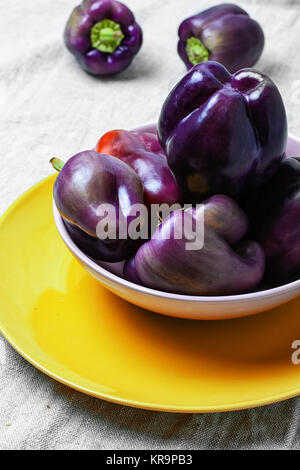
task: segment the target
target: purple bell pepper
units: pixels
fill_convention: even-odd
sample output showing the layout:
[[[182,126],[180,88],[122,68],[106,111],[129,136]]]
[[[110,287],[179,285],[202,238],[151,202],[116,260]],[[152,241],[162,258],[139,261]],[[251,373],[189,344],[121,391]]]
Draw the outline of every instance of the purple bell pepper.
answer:
[[[131,131],[131,133],[137,137],[142,141],[144,146],[147,151],[164,156],[166,160],[166,156],[160,144],[157,134],[157,126],[153,125],[154,126],[149,126]]]
[[[248,231],[248,219],[240,207],[230,197],[218,195],[207,200],[204,205],[187,211],[183,218],[183,210],[177,210],[171,213],[161,224],[150,240],[143,244],[137,252],[134,258],[126,262],[124,269],[124,277],[128,280],[155,289],[175,293],[193,295],[227,295],[243,293],[255,289],[263,277],[265,264],[265,257],[262,249],[257,242],[242,240]],[[186,250],[186,244],[189,239],[182,230],[184,236],[176,239],[176,227],[187,222],[186,217],[191,217],[191,227],[197,218],[204,217],[204,243],[201,248],[194,250]],[[165,234],[171,235],[166,238]]]
[[[290,157],[283,160],[277,172],[269,183],[253,194],[250,194],[246,202],[252,227],[252,234],[255,238],[262,246],[266,255],[267,262],[266,267],[266,280],[270,282],[281,283],[295,276],[300,276],[300,158]]]
[[[130,214],[130,208],[135,204],[143,204],[143,190],[141,182],[138,176],[127,164],[112,156],[106,155],[100,155],[95,151],[91,150],[78,153],[64,164],[58,159],[52,159],[51,164],[60,172],[54,183],[54,198],[56,206],[62,217],[72,238],[82,251],[97,261],[117,262],[125,259],[138,249],[140,242],[130,239],[127,231],[127,237],[123,238],[119,236],[120,220],[126,221],[127,227],[135,217]],[[102,218],[97,209],[103,204],[110,204],[114,209],[116,215],[110,224],[115,234],[104,239],[98,237],[97,226]]]
[[[232,75],[220,63],[208,61],[194,66],[173,89],[165,101],[159,118],[158,133],[162,146],[166,153],[170,167],[173,171],[181,188],[185,202],[198,202],[211,195],[220,193],[235,197],[250,187],[260,186],[270,179],[277,169],[284,155],[287,138],[287,122],[285,108],[280,94],[276,86],[268,76],[252,69],[243,69]]]
[[[135,21],[134,15],[124,4],[114,0],[84,0],[81,4],[74,9],[66,25],[64,36],[65,43],[70,52],[74,55],[83,69],[92,74],[97,75],[110,75],[120,72],[128,67],[139,50],[142,44],[142,31],[139,25]]]
[[[157,137],[154,133],[137,131],[116,130],[112,130],[103,135],[99,140],[97,144],[96,149],[99,153],[113,155],[126,163],[135,170],[141,180],[144,190],[145,203],[150,210],[152,204],[161,204],[165,203],[169,205],[175,204],[179,201],[180,197],[179,189],[174,175],[170,169],[166,157],[161,148]]]
[[[242,68],[251,67],[257,62],[264,48],[264,35],[261,27],[256,21],[250,18],[246,11],[239,7],[233,4],[220,4],[184,20],[179,27],[179,32],[178,53],[188,69],[201,62],[209,60],[220,62],[232,73]]]

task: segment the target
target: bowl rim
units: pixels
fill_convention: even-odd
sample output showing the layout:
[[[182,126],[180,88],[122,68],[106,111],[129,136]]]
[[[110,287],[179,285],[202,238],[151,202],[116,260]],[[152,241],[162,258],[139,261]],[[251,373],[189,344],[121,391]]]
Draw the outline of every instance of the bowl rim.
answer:
[[[246,302],[250,300],[254,300],[274,296],[279,296],[292,290],[300,288],[300,279],[276,287],[255,292],[241,294],[217,296],[197,296],[171,293],[157,290],[133,283],[117,275],[112,273],[98,264],[82,252],[72,240],[63,222],[63,220],[53,199],[53,211],[55,223],[59,233],[63,241],[73,254],[85,265],[91,270],[95,272],[109,281],[115,283],[121,287],[146,295],[158,297],[169,300],[180,302],[213,303]]]

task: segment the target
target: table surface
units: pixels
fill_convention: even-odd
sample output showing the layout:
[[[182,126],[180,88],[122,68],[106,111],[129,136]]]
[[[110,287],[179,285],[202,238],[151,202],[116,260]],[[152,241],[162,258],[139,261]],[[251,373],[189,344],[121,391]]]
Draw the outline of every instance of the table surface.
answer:
[[[176,55],[177,27],[182,19],[196,12],[194,3],[183,0],[126,0],[126,4],[133,10],[144,31],[143,48],[129,69],[118,76],[99,80],[84,73],[63,46],[62,33],[68,15],[77,2],[76,0],[12,0],[0,4],[0,88],[1,122],[0,143],[2,162],[0,173],[0,214],[29,187],[50,174],[49,156],[61,156],[67,158],[81,150],[92,147],[103,132],[115,128],[129,128],[156,121],[163,101],[171,88],[184,73],[184,66]],[[237,412],[209,414],[174,414],[139,410],[101,401],[72,390],[47,377],[26,362],[0,337],[0,449],[166,449],[170,450],[211,449],[300,449],[300,398],[256,409]],[[300,18],[300,0],[249,0],[237,2],[262,24],[266,37],[266,46],[257,68],[270,75],[280,88],[287,108],[290,132],[300,136],[300,115],[297,111],[300,103],[300,55],[299,50]],[[218,2],[198,0],[197,7],[199,11]]]

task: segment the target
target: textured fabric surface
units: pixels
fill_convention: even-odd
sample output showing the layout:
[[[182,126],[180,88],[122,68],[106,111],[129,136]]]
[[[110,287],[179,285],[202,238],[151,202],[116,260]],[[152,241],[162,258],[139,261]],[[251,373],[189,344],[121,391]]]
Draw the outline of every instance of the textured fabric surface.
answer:
[[[48,162],[51,155],[67,157],[81,150],[92,147],[102,132],[114,128],[128,128],[156,120],[163,100],[172,86],[184,74],[184,67],[176,53],[176,33],[179,22],[185,17],[217,2],[176,0],[129,0],[125,2],[133,9],[144,31],[144,46],[128,70],[116,77],[99,80],[85,74],[62,45],[62,32],[66,19],[78,0],[11,0],[0,4],[0,127],[1,166],[0,171],[0,214],[23,192],[35,183],[51,173]],[[57,383],[36,370],[24,360],[0,336],[0,448],[7,449],[272,449],[300,449],[300,398],[257,409],[212,415],[159,413],[132,409],[88,397]],[[249,0],[237,2],[261,22],[266,34],[266,49],[257,67],[270,75],[280,87],[288,112],[290,132],[300,136],[300,63],[299,46],[300,24],[300,0]]]

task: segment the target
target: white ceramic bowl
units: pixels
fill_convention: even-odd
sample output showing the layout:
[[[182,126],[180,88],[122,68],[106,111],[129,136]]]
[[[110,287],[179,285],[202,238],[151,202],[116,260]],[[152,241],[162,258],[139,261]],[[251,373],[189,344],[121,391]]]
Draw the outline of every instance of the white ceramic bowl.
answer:
[[[176,317],[194,319],[223,319],[236,318],[261,312],[279,306],[300,295],[300,279],[275,288],[241,295],[221,296],[189,296],[163,292],[131,283],[121,277],[123,263],[110,264],[106,263],[97,264],[87,256],[74,244],[67,231],[61,217],[54,204],[54,215],[56,226],[63,240],[71,252],[90,274],[104,286],[117,295],[126,300],[140,307],[159,313]],[[287,156],[300,155],[300,141],[290,135],[288,142],[287,151]]]

